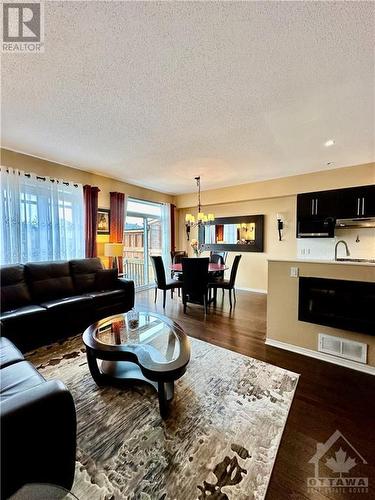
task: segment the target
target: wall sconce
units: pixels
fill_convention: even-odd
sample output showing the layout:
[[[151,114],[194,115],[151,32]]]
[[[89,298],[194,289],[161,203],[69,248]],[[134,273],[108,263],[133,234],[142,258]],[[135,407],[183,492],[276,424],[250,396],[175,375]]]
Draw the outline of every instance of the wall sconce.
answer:
[[[284,229],[284,225],[283,216],[279,213],[277,213],[277,226],[279,237],[279,241],[282,241],[282,230]]]

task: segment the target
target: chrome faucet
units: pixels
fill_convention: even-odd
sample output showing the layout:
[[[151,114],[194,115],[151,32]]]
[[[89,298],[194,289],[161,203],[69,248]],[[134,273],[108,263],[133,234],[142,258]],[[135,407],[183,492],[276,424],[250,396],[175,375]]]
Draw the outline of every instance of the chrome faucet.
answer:
[[[340,243],[344,244],[346,251],[346,256],[348,257],[350,256],[350,252],[347,244],[344,240],[340,240],[336,243],[335,248],[335,261],[337,261],[337,253],[338,247]]]

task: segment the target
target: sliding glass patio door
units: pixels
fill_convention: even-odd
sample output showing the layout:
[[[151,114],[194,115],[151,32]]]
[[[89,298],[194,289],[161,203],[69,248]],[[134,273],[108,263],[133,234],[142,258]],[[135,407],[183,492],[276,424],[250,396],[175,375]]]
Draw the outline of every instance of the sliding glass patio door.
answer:
[[[151,262],[150,255],[162,255],[162,205],[133,199],[129,199],[127,209],[124,240],[125,244],[124,261],[124,272],[126,277],[134,281],[137,289],[148,288],[154,284],[154,276]]]

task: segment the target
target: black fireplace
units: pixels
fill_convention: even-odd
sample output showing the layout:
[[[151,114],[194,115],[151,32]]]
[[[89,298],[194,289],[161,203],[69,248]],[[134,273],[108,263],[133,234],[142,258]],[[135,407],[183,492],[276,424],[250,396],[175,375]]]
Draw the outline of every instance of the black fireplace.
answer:
[[[299,277],[299,296],[298,319],[301,321],[334,327],[347,330],[375,335],[375,283],[310,277]]]

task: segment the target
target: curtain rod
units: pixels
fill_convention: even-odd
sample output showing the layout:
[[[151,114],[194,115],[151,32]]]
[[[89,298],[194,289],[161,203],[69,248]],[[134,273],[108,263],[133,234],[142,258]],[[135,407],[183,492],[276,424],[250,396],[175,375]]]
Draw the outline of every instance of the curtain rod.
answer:
[[[46,181],[47,179],[46,177],[39,176],[35,176],[37,177],[35,178],[41,180]],[[62,184],[69,186],[71,183],[66,181],[62,181]],[[59,183],[61,181],[54,179],[49,179],[51,182],[55,182]],[[27,173],[23,174],[27,177],[31,177],[31,174]],[[78,187],[78,184],[71,184],[75,187]]]
[[[62,184],[67,186],[71,185],[75,187],[78,187],[78,184],[73,184],[69,182],[65,181],[62,181]],[[36,174],[36,179],[46,181],[47,179],[46,177],[38,176]],[[52,182],[60,183],[59,182],[61,181],[54,179],[48,179]],[[31,177],[31,174],[29,173],[24,173],[25,176],[29,178]],[[9,171],[7,168],[6,172],[9,173]],[[19,174],[20,176],[20,171]]]

